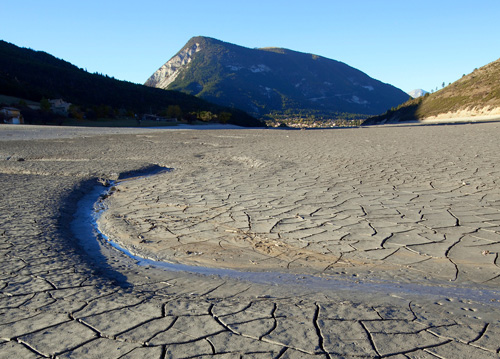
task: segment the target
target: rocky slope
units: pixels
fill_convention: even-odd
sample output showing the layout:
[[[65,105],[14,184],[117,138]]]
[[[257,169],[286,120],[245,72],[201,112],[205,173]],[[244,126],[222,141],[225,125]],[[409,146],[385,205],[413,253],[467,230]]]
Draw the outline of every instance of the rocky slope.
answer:
[[[439,91],[411,100],[400,106],[395,110],[390,110],[384,114],[368,119],[365,124],[412,121],[436,122],[465,121],[479,121],[500,119],[500,58],[472,72]]]
[[[194,37],[182,49],[151,76],[144,84],[148,86],[180,91],[197,96],[221,105],[239,108],[259,117],[275,114],[312,114],[338,117],[341,113],[360,114],[377,114],[402,103],[408,99],[408,94],[392,86],[371,78],[366,74],[341,62],[315,55],[302,53],[280,48],[271,48],[251,49],[205,37]]]
[[[423,96],[429,92],[422,89],[415,89],[407,93],[413,98],[417,98]]]

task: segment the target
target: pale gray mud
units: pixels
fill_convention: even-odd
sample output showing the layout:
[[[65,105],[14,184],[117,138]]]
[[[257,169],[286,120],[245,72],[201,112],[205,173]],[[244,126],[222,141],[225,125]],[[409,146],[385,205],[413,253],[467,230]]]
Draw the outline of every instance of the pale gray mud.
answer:
[[[0,179],[2,195],[0,221],[0,358],[360,358],[498,358],[500,329],[499,263],[500,241],[500,199],[498,159],[500,124],[396,127],[319,131],[234,130],[202,131],[141,130],[137,133],[104,130],[68,129],[37,128],[32,140],[22,129],[0,128]],[[172,271],[142,265],[105,243],[89,248],[78,240],[80,230],[72,227],[79,201],[95,189],[99,178],[113,180],[155,165],[175,169],[170,172],[120,184],[106,202],[109,207],[102,219],[103,232],[138,254],[177,263],[255,273],[249,277]]]

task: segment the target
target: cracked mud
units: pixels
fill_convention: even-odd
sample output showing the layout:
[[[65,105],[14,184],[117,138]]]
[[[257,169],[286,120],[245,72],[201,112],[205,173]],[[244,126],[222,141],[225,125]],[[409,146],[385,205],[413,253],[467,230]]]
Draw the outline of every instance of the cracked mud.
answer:
[[[464,126],[418,126],[320,131],[235,130],[223,131],[100,130],[3,126],[0,130],[0,178],[2,195],[0,221],[0,358],[429,358],[499,358],[500,316],[500,199],[498,158],[500,123]],[[203,275],[137,265],[132,259],[104,243],[89,253],[71,228],[77,202],[99,184],[98,179],[115,179],[155,164],[174,169],[170,172],[118,184],[106,201],[108,208],[98,222],[104,234],[129,250],[143,256],[177,263],[260,273],[275,272],[294,275],[292,282],[263,283],[220,275]],[[332,285],[316,287],[303,284],[314,277]],[[350,284],[344,288],[337,287],[339,280]]]

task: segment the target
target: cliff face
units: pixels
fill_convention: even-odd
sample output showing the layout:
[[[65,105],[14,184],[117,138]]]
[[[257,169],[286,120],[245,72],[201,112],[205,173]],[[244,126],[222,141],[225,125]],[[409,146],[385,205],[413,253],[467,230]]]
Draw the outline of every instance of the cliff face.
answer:
[[[181,70],[192,61],[193,54],[200,51],[201,47],[199,43],[195,43],[194,45],[184,48],[177,54],[155,72],[145,83],[146,86],[155,87],[166,89],[171,83],[175,81]]]
[[[256,116],[263,116],[275,113],[295,113],[308,112],[335,117],[340,113],[377,114],[402,103],[408,99],[408,94],[394,87],[372,78],[364,73],[341,62],[310,54],[279,48],[251,49],[205,37],[192,38],[179,52],[152,75],[145,84],[149,86],[185,92],[225,106],[240,108]]]

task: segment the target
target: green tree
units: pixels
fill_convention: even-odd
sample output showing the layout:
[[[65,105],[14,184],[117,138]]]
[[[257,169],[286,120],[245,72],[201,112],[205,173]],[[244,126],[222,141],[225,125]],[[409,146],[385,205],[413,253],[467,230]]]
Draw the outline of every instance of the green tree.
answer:
[[[48,99],[45,98],[42,98],[41,102],[40,100],[40,106],[41,110],[45,112],[49,112],[51,108],[51,105]]]
[[[169,105],[167,109],[167,117],[171,118],[175,118],[178,120],[180,120],[181,119],[183,114],[181,109],[180,106],[176,105]]]
[[[189,113],[184,115],[185,120],[190,124],[195,122],[197,118],[196,114],[194,113]]]
[[[221,112],[220,114],[219,112],[218,118],[220,123],[224,123],[224,124],[228,122],[231,118],[231,116],[232,114],[228,112]]]
[[[212,112],[208,111],[200,111],[197,116],[200,120],[205,122],[209,122],[216,117]]]
[[[79,107],[73,104],[71,104],[69,108],[69,113],[70,117],[72,117],[78,120],[83,120],[84,116],[84,114],[80,109]]]

